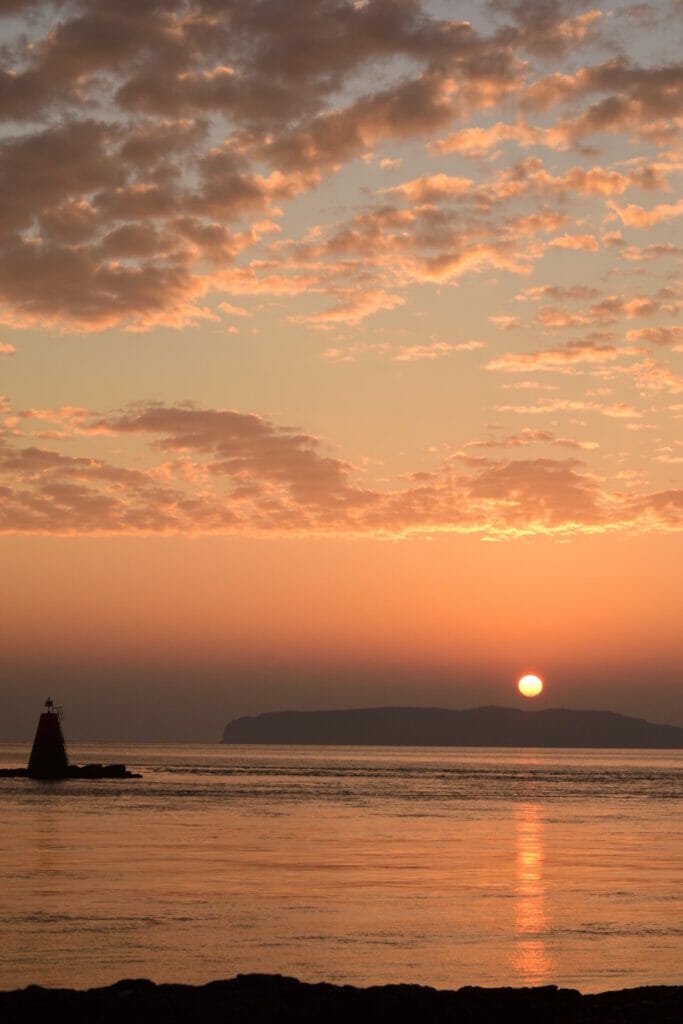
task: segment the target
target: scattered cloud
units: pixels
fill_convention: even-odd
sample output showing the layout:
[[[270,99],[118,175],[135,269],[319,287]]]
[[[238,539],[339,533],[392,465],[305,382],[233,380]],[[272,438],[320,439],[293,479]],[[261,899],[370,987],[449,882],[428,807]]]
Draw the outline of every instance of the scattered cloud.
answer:
[[[591,364],[611,362],[619,358],[620,350],[611,345],[603,345],[587,342],[574,342],[561,347],[531,352],[507,353],[491,360],[486,364],[485,369],[514,373],[539,371],[564,372],[573,365],[586,363]]]
[[[454,346],[454,350],[459,352],[480,350],[486,346],[484,342],[479,340],[468,340],[470,341],[458,343]]]
[[[217,306],[241,294],[295,295],[310,287],[324,294],[334,273],[326,260],[308,262],[310,275],[296,287],[296,264],[305,247],[295,243],[278,251],[275,269],[266,236],[281,230],[285,209],[360,157],[387,171],[400,167],[404,156],[379,156],[386,143],[428,143],[435,157],[456,153],[479,159],[504,144],[563,148],[600,131],[639,132],[648,139],[662,138],[681,115],[680,69],[673,64],[645,69],[623,57],[538,77],[537,58],[563,59],[599,42],[603,18],[598,10],[577,13],[534,4],[532,18],[517,4],[497,2],[490,7],[500,21],[485,29],[440,16],[417,0],[350,4],[344,0],[311,1],[295,11],[279,0],[249,7],[169,0],[160,5],[114,6],[82,0],[55,6],[39,1],[7,23],[0,107],[11,129],[0,140],[0,318],[15,328],[34,325],[89,331],[120,327],[144,331],[160,325],[182,328],[211,320]],[[632,189],[665,191],[678,166],[672,158],[621,166],[575,165],[558,172],[533,156],[495,175],[459,176],[440,168],[375,192],[380,204],[407,203],[402,227],[398,213],[382,259],[369,265],[361,292],[338,281],[332,309],[311,314],[308,323],[361,323],[367,310],[386,308],[395,287],[453,281],[465,274],[499,270],[527,274],[544,253],[535,236],[566,227],[547,247],[598,251],[596,233],[567,226],[572,217],[560,210],[515,212],[493,222],[485,215],[495,205],[528,198],[564,202],[571,196],[607,201],[613,216],[629,226],[649,227],[680,213],[680,203],[617,206],[611,198]],[[560,121],[539,128],[527,121],[561,107]],[[377,204],[373,250],[381,244],[381,209]],[[347,230],[347,242],[368,234],[360,222]],[[351,278],[360,271],[347,263],[335,268]],[[510,122],[499,119],[503,101],[512,111]]]
[[[426,344],[420,344],[404,346],[400,347],[398,352],[393,357],[394,360],[400,362],[410,362],[424,360],[433,360],[447,355],[455,349],[455,346],[447,342],[441,341],[437,341]]]
[[[121,333],[179,329],[188,345],[211,335],[243,354],[259,331],[259,356],[301,334],[290,373],[294,382],[303,357],[347,364],[371,355],[388,380],[452,375],[453,395],[472,391],[471,436],[453,441],[468,458],[410,469],[398,488],[341,458],[317,437],[228,410],[149,405],[104,417],[75,405],[14,411],[0,401],[2,528],[54,532],[321,530],[400,533],[426,529],[497,531],[671,528],[677,504],[666,469],[679,455],[662,428],[680,415],[680,281],[677,275],[683,105],[681,66],[654,5],[628,5],[611,14],[574,2],[488,0],[471,22],[420,0],[257,1],[165,0],[159,4],[34,0],[4,8],[0,106],[6,126],[0,142],[0,317],[9,335],[0,344],[8,379],[24,369],[22,328],[47,329],[58,341],[65,332],[111,331],[98,345],[121,345]],[[627,474],[629,462],[660,477],[649,496],[641,477],[628,477],[629,499],[610,489],[614,465]],[[639,442],[630,453],[614,450],[606,436]],[[586,462],[529,456],[539,454],[581,456]],[[485,348],[487,357],[455,358]]]
[[[675,347],[683,344],[683,327],[679,326],[673,326],[669,327],[654,327],[629,330],[626,336],[628,341],[635,342],[639,342],[644,341],[659,346],[668,346]]]
[[[76,409],[22,411],[19,419],[31,422],[53,420],[86,436],[137,440],[147,447],[147,468],[134,468],[93,456],[68,456],[54,449],[24,443],[20,437],[0,439],[0,524],[1,532],[67,533],[116,533],[221,532],[266,533],[316,532],[403,535],[425,531],[458,531],[505,536],[624,529],[670,530],[681,526],[681,491],[623,496],[610,491],[575,458],[490,459],[459,454],[433,471],[408,474],[409,486],[388,491],[371,485],[347,460],[329,453],[320,439],[294,428],[279,427],[263,417],[233,411],[147,404],[119,413],[103,414]],[[472,442],[468,447],[523,448],[536,442],[588,451],[596,445],[542,431],[525,430],[496,442]]]
[[[683,215],[683,199],[671,204],[659,204],[648,210],[635,204],[630,204],[625,207],[620,207],[615,202],[609,201],[608,206],[615,213],[625,226],[645,229],[670,219]]]
[[[548,243],[550,248],[557,248],[573,250],[585,250],[595,252],[599,249],[599,244],[595,236],[590,234],[574,235],[565,234],[554,238]]]
[[[578,450],[591,451],[599,448],[599,443],[594,441],[584,441],[555,435],[552,431],[530,428],[524,428],[517,433],[496,439],[478,440],[467,442],[464,448],[512,448],[529,447],[535,444],[545,444]]]
[[[412,202],[424,203],[445,198],[459,197],[465,195],[472,187],[473,181],[468,178],[450,176],[443,173],[417,178],[392,187],[383,189],[382,192],[388,195],[397,195]]]

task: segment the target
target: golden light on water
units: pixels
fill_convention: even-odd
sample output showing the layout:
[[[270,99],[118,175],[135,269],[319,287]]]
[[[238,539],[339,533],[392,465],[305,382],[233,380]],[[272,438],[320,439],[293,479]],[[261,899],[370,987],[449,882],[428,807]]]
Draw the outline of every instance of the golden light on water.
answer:
[[[524,980],[525,984],[536,985],[545,983],[551,974],[553,966],[546,946],[546,937],[549,923],[545,905],[546,887],[544,876],[544,858],[545,854],[544,825],[540,807],[535,804],[521,804],[515,810],[516,851],[515,924],[515,949],[512,959],[513,966]]]
[[[543,682],[541,678],[534,674],[526,674],[519,679],[518,684],[519,692],[526,697],[536,697],[543,691]]]

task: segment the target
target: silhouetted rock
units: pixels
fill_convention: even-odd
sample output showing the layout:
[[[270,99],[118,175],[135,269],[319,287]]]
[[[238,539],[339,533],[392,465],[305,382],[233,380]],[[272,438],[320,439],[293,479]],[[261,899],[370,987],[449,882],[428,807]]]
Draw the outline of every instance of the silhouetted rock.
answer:
[[[7,769],[0,769],[0,777],[30,777],[45,781],[57,781],[71,779],[119,779],[142,778],[142,774],[129,771],[124,764],[103,765],[99,764],[89,764],[82,766],[69,764],[64,775],[32,776],[28,769],[19,768]]]
[[[69,765],[68,778],[143,778],[140,774],[128,770],[125,765]]]
[[[314,1022],[328,1024],[413,1021],[434,1024],[479,1024],[511,1022],[566,1024],[573,1022],[609,1024],[677,1024],[683,1017],[683,987],[645,987],[585,996],[576,991],[554,987],[488,989],[468,987],[453,992],[415,985],[389,985],[360,988],[327,984],[307,984],[284,976],[251,974],[196,987],[170,984],[158,985],[146,980],[123,980],[109,987],[79,991],[32,986],[20,991],[0,993],[0,1019],[6,1024],[17,1024],[35,1020],[68,1022],[72,1024],[119,1024],[194,1022],[201,1024],[248,1022],[255,1024]]]
[[[102,779],[105,778],[115,779],[134,778],[142,778],[141,774],[129,771],[124,764],[116,764],[104,765],[97,763],[82,766],[70,765],[66,777],[71,778]]]
[[[410,707],[388,707],[324,711],[282,711],[235,719],[224,728],[223,743],[445,746],[664,748],[683,748],[683,727],[657,724],[607,711],[552,709],[530,711],[491,706],[464,710]]]

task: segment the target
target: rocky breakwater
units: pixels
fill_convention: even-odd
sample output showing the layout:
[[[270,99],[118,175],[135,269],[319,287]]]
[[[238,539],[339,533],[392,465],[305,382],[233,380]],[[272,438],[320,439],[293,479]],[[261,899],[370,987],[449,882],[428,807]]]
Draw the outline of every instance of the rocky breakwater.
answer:
[[[38,779],[45,781],[71,779],[123,779],[142,778],[142,775],[128,770],[125,764],[114,764],[104,765],[100,763],[93,763],[80,766],[68,764],[64,773],[45,775],[33,775],[28,768],[20,768],[0,769],[0,777],[24,777]]]

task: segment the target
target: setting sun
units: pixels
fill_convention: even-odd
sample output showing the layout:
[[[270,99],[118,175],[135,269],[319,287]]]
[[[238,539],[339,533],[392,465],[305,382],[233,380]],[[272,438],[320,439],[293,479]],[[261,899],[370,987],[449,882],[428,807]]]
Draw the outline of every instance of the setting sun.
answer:
[[[520,678],[518,682],[518,688],[520,693],[526,697],[536,697],[543,691],[543,681],[539,676],[532,674],[527,674]]]

